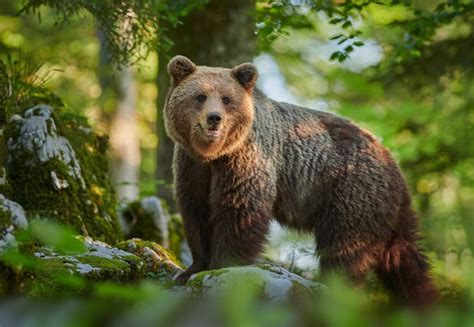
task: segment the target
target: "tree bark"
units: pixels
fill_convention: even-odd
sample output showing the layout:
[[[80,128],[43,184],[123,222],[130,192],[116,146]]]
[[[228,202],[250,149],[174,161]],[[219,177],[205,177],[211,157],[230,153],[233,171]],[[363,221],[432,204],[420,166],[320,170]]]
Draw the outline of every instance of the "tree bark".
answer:
[[[241,63],[251,61],[255,53],[256,47],[255,22],[255,0],[242,0],[238,1],[224,0],[211,0],[209,4],[185,17],[182,25],[170,31],[170,35],[175,45],[168,54],[159,53],[158,77],[157,81],[159,93],[157,104],[158,111],[157,132],[159,141],[157,155],[156,177],[158,181],[157,194],[168,201],[172,207],[173,199],[171,190],[172,176],[171,166],[173,150],[173,143],[166,135],[162,111],[169,83],[169,77],[166,71],[166,66],[170,57],[178,54],[186,56],[199,65],[231,67]]]
[[[99,78],[103,96],[102,102],[103,106],[102,117],[103,122],[109,131],[112,156],[111,169],[111,176],[118,198],[127,201],[132,201],[137,199],[139,192],[138,186],[139,178],[140,153],[139,132],[137,125],[136,112],[136,86],[133,68],[130,66],[117,69],[114,63],[110,63],[110,55],[107,49],[103,34],[99,29],[100,51]],[[112,99],[116,99],[111,108],[107,108],[108,97],[112,97]]]

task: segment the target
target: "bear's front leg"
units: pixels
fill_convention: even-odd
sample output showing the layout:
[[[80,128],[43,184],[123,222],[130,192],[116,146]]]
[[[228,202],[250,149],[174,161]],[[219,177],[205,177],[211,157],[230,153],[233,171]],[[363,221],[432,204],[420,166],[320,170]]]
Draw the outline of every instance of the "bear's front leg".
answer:
[[[212,234],[212,230],[209,221],[210,209],[209,211],[210,174],[210,170],[208,166],[199,163],[191,158],[178,146],[176,146],[173,160],[174,160],[173,168],[174,170],[176,199],[183,219],[184,230],[188,244],[192,253],[193,261],[192,265],[188,268],[175,279],[178,284],[185,284],[191,275],[208,268],[210,260],[210,241]]]
[[[270,217],[268,213],[260,208],[252,207],[254,208],[226,208],[219,212],[214,218],[213,231],[211,241],[211,259],[209,269],[216,269],[233,266],[253,264],[263,249],[269,229]]]
[[[261,162],[259,154],[255,154],[250,157],[246,156],[242,158],[230,158],[229,162],[224,161],[213,167],[210,200],[211,215],[210,220],[212,227],[210,269],[216,269],[231,266],[242,265],[254,263],[264,246],[269,229],[273,204],[276,192],[274,179],[268,166]]]

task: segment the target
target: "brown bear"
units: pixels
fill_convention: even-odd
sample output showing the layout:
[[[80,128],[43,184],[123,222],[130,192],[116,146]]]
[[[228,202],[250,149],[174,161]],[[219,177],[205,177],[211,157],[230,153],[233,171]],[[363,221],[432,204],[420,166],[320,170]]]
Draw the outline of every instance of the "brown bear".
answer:
[[[399,299],[406,302],[421,303],[433,300],[438,294],[429,274],[429,264],[417,245],[417,218],[411,207],[411,199],[401,172],[387,150],[368,132],[358,127],[348,120],[330,113],[313,110],[271,100],[255,87],[258,73],[254,65],[245,63],[231,69],[197,66],[186,57],[176,56],[167,64],[171,82],[164,109],[165,126],[168,134],[175,142],[173,167],[177,202],[183,218],[186,235],[193,257],[193,264],[176,279],[182,284],[194,273],[204,270],[253,263],[264,246],[271,219],[275,218],[281,225],[314,234],[322,272],[341,271],[354,281],[361,281],[369,270],[374,270],[386,287]]]

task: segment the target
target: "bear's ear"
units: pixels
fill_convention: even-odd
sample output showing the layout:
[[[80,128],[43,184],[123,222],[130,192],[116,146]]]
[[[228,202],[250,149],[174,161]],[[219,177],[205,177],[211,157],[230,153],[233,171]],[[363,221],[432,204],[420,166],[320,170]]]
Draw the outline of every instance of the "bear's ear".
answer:
[[[256,66],[250,63],[244,63],[240,65],[235,67],[231,70],[232,74],[243,87],[248,90],[252,89],[255,85],[258,77],[258,72]]]
[[[172,79],[174,86],[178,85],[182,80],[191,74],[196,70],[196,66],[191,60],[184,56],[179,55],[172,58],[168,64],[167,69],[169,74]]]

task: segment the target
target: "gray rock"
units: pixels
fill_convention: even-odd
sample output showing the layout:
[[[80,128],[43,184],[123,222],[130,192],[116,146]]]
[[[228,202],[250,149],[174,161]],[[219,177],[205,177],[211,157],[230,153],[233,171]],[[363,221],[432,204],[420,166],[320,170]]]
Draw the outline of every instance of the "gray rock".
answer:
[[[268,264],[255,265],[225,268],[223,269],[201,272],[192,276],[188,281],[186,285],[187,292],[193,294],[211,296],[215,296],[227,291],[233,291],[238,290],[239,285],[253,285],[261,290],[263,297],[272,302],[285,302],[290,300],[294,297],[315,294],[325,287],[324,285],[311,281],[292,273],[281,267]]]
[[[6,199],[4,195],[0,194],[0,218],[0,252],[4,250],[10,246],[15,246],[16,244],[14,233],[16,230],[23,229],[27,228],[28,224],[23,208],[17,203],[10,200]]]
[[[162,239],[162,244],[165,248],[169,246],[169,242],[168,237],[169,239],[168,225],[169,217],[168,213],[164,210],[159,198],[155,196],[151,196],[149,197],[143,198],[140,202],[144,211],[150,214],[156,227],[160,232]]]
[[[83,188],[85,188],[85,183],[83,179],[80,166],[74,150],[68,140],[64,137],[57,134],[57,130],[55,122],[52,116],[54,111],[53,108],[47,105],[38,105],[27,110],[24,115],[24,118],[18,115],[12,115],[10,121],[18,125],[20,130],[19,137],[14,139],[10,138],[7,143],[9,154],[21,151],[31,154],[33,159],[24,163],[27,165],[35,165],[37,160],[40,162],[46,162],[51,159],[55,158],[60,160],[69,168],[69,175],[77,179]],[[52,172],[52,183],[55,188],[59,187],[64,188],[65,184],[60,182],[57,178],[56,173]]]

